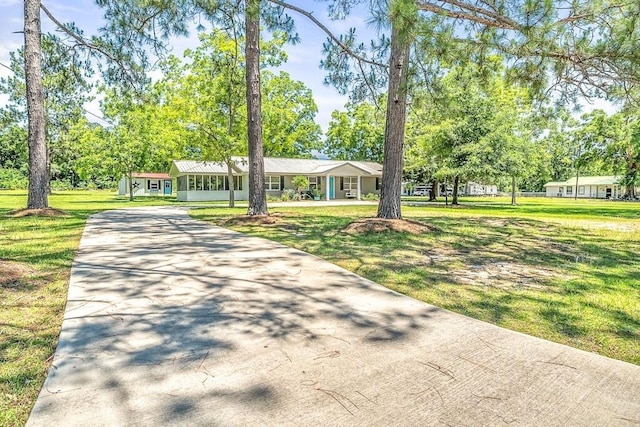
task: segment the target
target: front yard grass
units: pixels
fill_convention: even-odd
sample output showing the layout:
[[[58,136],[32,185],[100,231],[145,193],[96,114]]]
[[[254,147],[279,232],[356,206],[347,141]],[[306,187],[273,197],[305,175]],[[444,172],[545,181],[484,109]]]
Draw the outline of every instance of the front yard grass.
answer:
[[[67,294],[70,267],[88,216],[103,210],[125,207],[174,203],[173,198],[139,198],[130,203],[126,197],[115,197],[113,193],[102,191],[78,191],[54,193],[50,198],[50,206],[66,211],[64,215],[40,217],[36,216],[12,217],[10,212],[26,207],[26,194],[22,191],[0,191],[0,427],[24,425],[45,378],[59,335]]]
[[[243,210],[216,209],[194,210],[191,216],[246,233],[274,240],[313,254],[392,289],[422,301],[507,328],[640,365],[640,205],[620,202],[523,200],[521,206],[513,207],[499,200],[482,199],[456,208],[429,205],[403,208],[403,217],[438,227],[436,231],[419,234],[386,232],[382,233],[348,234],[341,231],[350,222],[359,218],[375,216],[375,206],[324,206],[316,208],[271,207],[270,211],[277,221],[270,225],[255,225],[227,220],[234,216],[244,214]]]

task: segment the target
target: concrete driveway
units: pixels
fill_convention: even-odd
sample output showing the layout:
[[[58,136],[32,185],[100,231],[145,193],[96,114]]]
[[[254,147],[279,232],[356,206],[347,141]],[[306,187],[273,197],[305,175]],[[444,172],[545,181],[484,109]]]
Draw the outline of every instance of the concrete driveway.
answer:
[[[185,210],[173,207],[107,211],[89,219],[72,272],[67,306],[58,348],[49,375],[29,419],[28,426],[124,426],[128,425],[277,426],[406,426],[429,425],[466,426],[536,425],[541,426],[637,426],[640,422],[640,367],[513,332],[410,299],[305,253],[190,219]]]

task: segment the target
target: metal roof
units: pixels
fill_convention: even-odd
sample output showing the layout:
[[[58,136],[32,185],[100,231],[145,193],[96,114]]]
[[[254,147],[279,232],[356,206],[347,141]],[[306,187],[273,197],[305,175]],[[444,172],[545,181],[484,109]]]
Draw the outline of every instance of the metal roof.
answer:
[[[195,174],[227,174],[227,165],[222,162],[201,161],[187,160],[173,160],[170,172],[171,177],[180,174],[190,173]],[[245,171],[238,168],[233,168],[236,169],[236,173],[241,173]]]
[[[265,174],[299,175],[324,175],[337,168],[344,166],[352,166],[362,171],[364,175],[381,176],[382,170],[382,165],[372,162],[308,159],[299,159],[264,157],[264,164]],[[181,160],[174,160],[171,169],[171,175],[175,176],[179,174],[191,173],[196,174],[227,174],[227,168],[224,163],[216,162]],[[246,157],[231,157],[235,164],[236,173],[248,173],[249,169],[248,160]]]
[[[591,185],[618,185],[620,180],[620,176],[582,176],[578,178],[578,185],[588,186]],[[576,177],[572,177],[565,181],[559,182],[549,182],[544,185],[544,187],[553,186],[576,186]]]
[[[162,173],[154,173],[134,172],[131,174],[133,179],[134,178],[141,178],[162,179],[168,179],[172,178],[168,175],[170,174]]]

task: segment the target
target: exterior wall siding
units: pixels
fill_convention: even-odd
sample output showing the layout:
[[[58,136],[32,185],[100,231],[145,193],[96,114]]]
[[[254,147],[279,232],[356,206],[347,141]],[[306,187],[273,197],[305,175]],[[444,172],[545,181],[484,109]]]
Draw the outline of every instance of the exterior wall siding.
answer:
[[[189,183],[189,177],[193,174],[177,176],[177,200],[194,202],[203,201],[228,201],[228,191],[220,191],[186,190],[186,187],[181,187],[181,183],[188,187]],[[376,177],[361,177],[361,196],[371,193],[379,195],[380,191],[376,189]],[[334,176],[335,193],[335,199],[347,199],[346,194],[350,193],[356,194],[356,187],[352,190],[340,189],[341,176]],[[243,190],[239,191],[235,191],[235,200],[248,200],[248,175],[241,175]],[[294,177],[299,175],[287,175],[267,174],[270,176],[282,176],[282,181],[284,185],[284,189],[294,189],[292,182]],[[319,187],[322,193],[322,199],[325,199],[327,180],[326,176],[317,174]],[[283,190],[266,190],[266,195],[279,198]],[[298,174],[300,175],[310,177],[306,175]]]

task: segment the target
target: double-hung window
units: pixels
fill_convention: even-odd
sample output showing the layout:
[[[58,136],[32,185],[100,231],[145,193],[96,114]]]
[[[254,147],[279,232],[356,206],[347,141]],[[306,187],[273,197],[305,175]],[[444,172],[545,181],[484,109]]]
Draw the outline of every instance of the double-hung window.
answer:
[[[281,180],[280,176],[276,176],[266,175],[265,178],[264,189],[268,191],[270,190],[272,191],[276,191],[281,190],[280,184]]]
[[[315,176],[311,176],[307,177],[309,184],[308,190],[316,189],[319,189],[319,177]]]
[[[358,179],[358,177],[344,177],[343,186],[344,190],[349,191],[357,191]]]

